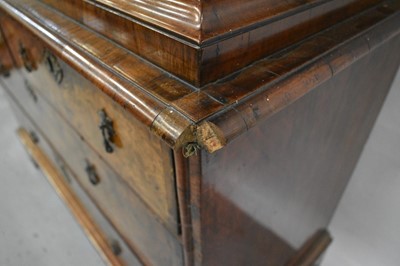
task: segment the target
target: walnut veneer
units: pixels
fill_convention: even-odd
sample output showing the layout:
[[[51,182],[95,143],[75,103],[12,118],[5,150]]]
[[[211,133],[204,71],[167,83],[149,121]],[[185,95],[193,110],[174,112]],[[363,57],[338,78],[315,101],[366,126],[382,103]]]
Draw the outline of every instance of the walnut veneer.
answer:
[[[332,239],[327,227],[359,157],[400,63],[400,0],[277,1],[273,0],[230,1],[224,0],[199,1],[185,0],[174,1],[32,0],[0,0],[0,81],[21,125],[18,134],[29,154],[56,189],[109,265],[313,265],[319,261]]]

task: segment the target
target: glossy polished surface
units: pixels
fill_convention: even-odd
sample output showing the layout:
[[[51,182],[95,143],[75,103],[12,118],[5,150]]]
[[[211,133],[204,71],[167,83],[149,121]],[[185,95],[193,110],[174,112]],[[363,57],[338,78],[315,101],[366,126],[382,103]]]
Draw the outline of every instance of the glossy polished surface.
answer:
[[[28,7],[35,10],[34,19],[24,18],[24,23],[49,45],[56,45],[53,41],[47,38],[50,33],[53,39],[57,36],[63,37],[56,42],[62,42],[62,46],[55,46],[55,51],[60,57],[79,71],[86,68],[93,70],[89,72],[81,72],[83,76],[89,79],[151,129],[171,146],[177,148],[195,139],[192,124],[207,119],[221,127],[228,142],[232,137],[252,126],[254,119],[264,116],[265,107],[272,107],[272,111],[283,107],[289,103],[280,87],[276,86],[279,99],[263,106],[255,117],[253,111],[247,109],[246,102],[262,91],[270,90],[274,83],[306,66],[313,59],[327,54],[343,45],[345,40],[364,33],[359,43],[369,42],[372,48],[375,41],[383,41],[399,31],[398,23],[400,16],[398,12],[400,1],[392,1],[373,8],[362,14],[316,35],[283,52],[264,59],[225,79],[200,89],[188,85],[132,55],[122,48],[81,27],[74,22],[56,14],[34,2],[24,4],[21,8]],[[238,125],[234,132],[227,132],[219,121],[227,115],[221,116],[221,111],[232,109],[232,115],[243,112],[247,124]],[[293,83],[305,78],[311,80],[301,93],[292,94],[294,100],[324,79],[314,79],[313,74],[309,74],[294,78]],[[326,78],[330,77],[330,66],[321,60],[319,69],[317,64],[309,67]],[[343,61],[343,67],[353,60],[349,50],[344,56],[349,61]],[[386,24],[381,32],[372,27],[381,22]],[[17,12],[11,5],[1,3],[12,12]],[[370,38],[368,34],[382,35]],[[14,0],[18,3],[22,0]],[[339,52],[335,56],[341,56]]]
[[[175,13],[178,6],[188,8],[180,15],[185,16],[198,6],[191,2],[167,1],[172,6],[170,11],[167,6],[165,1],[150,1],[140,1],[140,4],[124,1],[101,1],[107,6],[95,4],[91,1],[73,0],[60,1],[52,0],[42,0],[47,4],[97,32],[109,38],[142,57],[198,87],[203,86],[211,82],[224,77],[254,62],[317,32],[336,24],[382,2],[378,0],[346,0],[324,1],[251,1],[212,1],[196,2],[200,5],[201,19],[201,27],[190,36],[185,34],[195,28],[186,28],[187,21],[181,20],[177,17],[169,17],[168,14]],[[144,20],[158,20],[157,28],[151,25],[142,23]],[[190,43],[184,37],[197,39]],[[31,1],[21,1],[31,5]],[[144,17],[139,22],[136,17]],[[78,9],[83,11],[79,13],[74,12]],[[135,16],[125,16],[126,13]],[[183,33],[185,36],[175,36]]]
[[[250,0],[246,1],[216,0],[206,1],[182,0],[172,1],[164,0],[160,1],[140,0],[127,1],[107,0],[93,0],[92,2],[103,5],[111,9],[117,10],[128,15],[159,27],[196,42],[198,44],[209,42],[215,37],[234,34],[241,30],[248,27],[259,27],[258,23],[266,23],[276,19],[281,16],[288,16],[316,6],[324,4],[327,1],[319,0],[312,0],[304,1],[292,0],[288,1],[270,0]],[[341,1],[344,3],[357,2],[353,0],[351,1]],[[335,1],[336,5],[339,1]]]
[[[201,251],[204,265],[282,265],[312,236],[319,230],[327,227],[344,189],[351,175],[360,153],[382,105],[400,62],[400,54],[393,55],[387,51],[396,51],[400,45],[400,38],[396,37],[353,64],[300,99],[259,124],[215,154],[201,153],[201,174],[198,210],[191,208],[195,217],[200,216],[200,235],[197,241],[201,243]],[[385,74],[379,69],[386,69]]]
[[[158,1],[144,0],[125,0],[121,1],[109,0],[95,0],[92,2],[95,2],[117,10],[147,22],[169,30],[194,40],[199,40],[201,37],[201,30],[202,22],[204,19],[201,8],[201,1],[196,0],[176,1],[162,0]]]
[[[356,0],[316,1],[265,1],[271,9],[256,23],[261,1],[249,1],[222,11],[226,1],[161,1],[157,2],[143,1],[132,7],[132,2],[67,0],[62,2],[50,0],[0,0],[1,15],[0,24],[17,68],[4,82],[13,101],[24,111],[28,131],[38,131],[54,148],[84,191],[142,263],[148,265],[313,265],[332,241],[326,227],[356,162],[400,62],[400,54],[396,53],[400,43],[400,1]],[[158,25],[133,17],[132,13],[155,13],[150,17],[164,22],[175,18],[193,20],[196,16],[172,13],[185,5],[189,8],[198,5],[203,16],[210,7],[214,12],[200,19],[201,26],[217,17],[211,31],[219,34],[201,43],[191,42]],[[233,16],[223,17],[243,6],[243,15],[235,22]],[[221,27],[237,22],[237,28],[230,33]],[[119,4],[125,7],[125,17],[118,9]],[[254,17],[245,11],[253,9]]]

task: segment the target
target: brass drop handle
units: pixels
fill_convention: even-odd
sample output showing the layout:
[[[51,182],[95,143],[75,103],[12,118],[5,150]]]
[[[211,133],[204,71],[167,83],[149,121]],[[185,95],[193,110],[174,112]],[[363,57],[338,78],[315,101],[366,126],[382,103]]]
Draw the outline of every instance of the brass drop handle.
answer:
[[[63,160],[60,156],[55,154],[55,156],[56,166],[57,164],[60,171],[61,176],[63,176],[65,181],[69,184],[73,183],[72,182],[72,179],[68,170],[68,168]]]
[[[88,178],[91,184],[96,185],[100,182],[100,179],[97,174],[95,169],[94,165],[89,162],[90,161],[86,159],[85,161],[86,165],[85,170],[88,176]]]
[[[53,54],[48,51],[46,51],[45,54],[45,60],[47,67],[49,71],[53,76],[57,84],[61,84],[62,80],[63,82],[64,75],[63,71],[57,59]]]
[[[112,145],[113,144],[114,144],[115,131],[113,127],[113,122],[107,115],[104,109],[103,109],[98,112],[98,113],[100,117],[100,122],[99,126],[103,138],[103,142],[105,149],[107,153],[113,153],[114,149]]]
[[[121,254],[122,253],[122,249],[118,241],[116,240],[111,240],[110,242],[110,246],[113,253],[117,256]]]
[[[19,53],[22,60],[25,68],[27,71],[28,72],[32,72],[34,69],[34,64],[31,58],[31,57],[23,44],[20,41],[19,46]]]
[[[26,80],[24,81],[25,87],[31,97],[35,103],[38,101],[38,98],[30,83]]]

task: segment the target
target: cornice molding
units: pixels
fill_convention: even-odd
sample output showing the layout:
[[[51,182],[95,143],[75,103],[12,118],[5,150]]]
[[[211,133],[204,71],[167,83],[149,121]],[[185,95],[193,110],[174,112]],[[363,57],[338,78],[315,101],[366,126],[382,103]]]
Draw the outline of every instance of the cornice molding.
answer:
[[[191,41],[198,45],[208,43],[212,43],[216,39],[234,35],[248,28],[252,28],[272,22],[280,18],[291,15],[314,6],[328,2],[328,0],[311,0],[305,1],[290,0],[286,1],[276,0],[207,0],[160,0],[156,1],[150,0],[87,0],[87,1],[116,11],[128,16],[142,21],[173,33],[173,34]]]

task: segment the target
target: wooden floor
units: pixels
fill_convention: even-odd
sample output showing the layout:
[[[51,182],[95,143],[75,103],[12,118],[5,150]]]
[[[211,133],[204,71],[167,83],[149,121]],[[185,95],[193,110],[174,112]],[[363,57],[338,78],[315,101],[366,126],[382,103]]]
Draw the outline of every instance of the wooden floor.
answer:
[[[96,252],[44,177],[33,167],[15,134],[17,124],[0,90],[0,200],[0,265],[11,266],[29,265],[34,266],[104,265]],[[398,266],[400,259],[400,207],[400,71],[374,129],[351,181],[337,210],[329,229],[335,238],[321,266]]]

